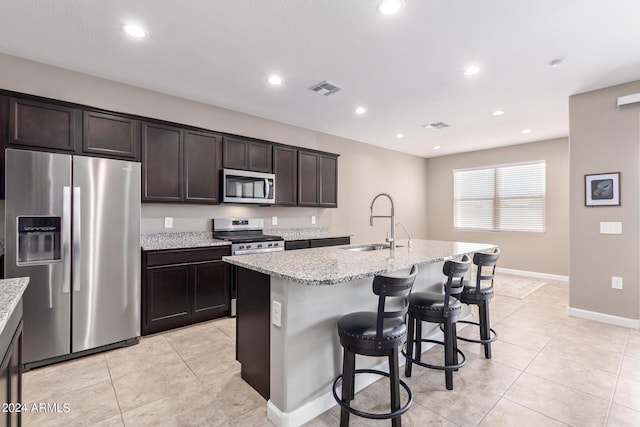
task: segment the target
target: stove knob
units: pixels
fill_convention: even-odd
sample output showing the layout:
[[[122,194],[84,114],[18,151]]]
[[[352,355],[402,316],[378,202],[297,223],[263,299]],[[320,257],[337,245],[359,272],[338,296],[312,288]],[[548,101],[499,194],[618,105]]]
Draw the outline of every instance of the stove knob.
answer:
[[[245,246],[244,245],[240,245],[239,248],[241,250],[245,248]]]
[[[257,246],[258,248],[262,248],[262,244],[258,244]]]
[[[247,244],[246,247],[246,249],[251,249],[251,245],[249,244]]]
[[[266,246],[271,247],[274,245],[271,243],[270,243]]]

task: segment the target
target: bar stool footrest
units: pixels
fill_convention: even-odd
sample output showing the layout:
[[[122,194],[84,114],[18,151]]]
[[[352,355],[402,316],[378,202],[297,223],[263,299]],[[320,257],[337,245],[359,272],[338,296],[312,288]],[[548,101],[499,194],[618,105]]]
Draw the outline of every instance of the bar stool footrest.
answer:
[[[353,408],[343,401],[338,395],[336,389],[342,383],[343,374],[340,374],[334,381],[332,389],[334,398],[340,407],[346,410],[351,414],[365,418],[372,419],[391,419],[400,416],[409,410],[413,402],[412,394],[410,389],[404,381],[400,379],[399,384],[404,388],[408,395],[408,400],[406,404],[398,410],[391,412],[382,414],[365,412]],[[367,373],[390,377],[389,373],[383,371],[370,369],[357,369],[353,372],[356,374]]]
[[[449,370],[456,371],[463,367],[466,363],[466,356],[460,349],[456,349],[457,354],[462,357],[462,361],[457,364],[453,365],[434,365],[423,362],[417,360],[412,357],[407,356],[405,348],[403,347],[401,354],[406,358],[410,359],[412,363],[416,364],[420,366],[432,369],[448,371]],[[420,342],[427,342],[442,345],[446,345],[443,341],[428,339],[421,339]],[[418,341],[415,339],[414,343]]]
[[[498,335],[496,331],[492,328],[490,328],[491,337],[485,340],[481,339],[474,339],[458,336],[457,335],[457,339],[462,341],[482,344],[486,344],[494,342],[498,339]],[[480,327],[479,322],[468,321],[464,320],[458,320],[458,323],[462,323],[474,325]],[[442,324],[441,324],[440,327],[442,331]]]

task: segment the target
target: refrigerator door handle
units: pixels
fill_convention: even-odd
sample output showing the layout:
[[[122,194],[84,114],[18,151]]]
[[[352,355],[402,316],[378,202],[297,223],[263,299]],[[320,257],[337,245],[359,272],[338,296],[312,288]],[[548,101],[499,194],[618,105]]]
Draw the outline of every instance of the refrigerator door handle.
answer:
[[[71,262],[70,258],[71,250],[70,246],[71,242],[71,207],[72,203],[71,194],[71,187],[65,185],[63,188],[62,225],[62,252],[61,257],[63,261],[63,293],[69,293],[70,289],[71,276],[70,272],[71,268]],[[49,308],[53,308],[52,291],[50,288],[50,301]]]
[[[73,271],[73,275],[72,279],[73,285],[73,291],[76,292],[80,291],[80,280],[81,236],[81,189],[77,186],[73,188],[73,233],[72,237],[73,241],[72,255]]]

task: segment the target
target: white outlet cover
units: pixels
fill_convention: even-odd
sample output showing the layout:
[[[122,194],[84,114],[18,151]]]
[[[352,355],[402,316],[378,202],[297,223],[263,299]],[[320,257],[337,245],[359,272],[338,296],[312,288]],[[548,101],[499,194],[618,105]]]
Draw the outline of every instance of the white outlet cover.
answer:
[[[316,217],[317,216],[313,215],[311,217],[311,224],[316,224]]]
[[[167,228],[172,228],[173,226],[173,217],[165,217],[164,220],[164,227]]]
[[[278,217],[276,216],[272,216],[272,225],[278,225]]]
[[[272,300],[272,322],[274,326],[280,327],[281,325],[281,311],[282,311],[280,302],[274,300],[273,302]]]
[[[623,279],[622,277],[612,276],[611,281],[611,285],[613,289],[623,289]]]

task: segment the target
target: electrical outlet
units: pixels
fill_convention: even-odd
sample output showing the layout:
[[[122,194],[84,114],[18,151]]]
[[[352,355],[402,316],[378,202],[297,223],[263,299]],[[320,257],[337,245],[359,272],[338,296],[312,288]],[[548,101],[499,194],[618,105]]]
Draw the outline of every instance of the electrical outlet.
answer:
[[[278,217],[276,216],[272,216],[272,225],[278,225]]]
[[[614,289],[623,289],[623,279],[622,277],[612,276],[611,281],[611,287]]]
[[[622,234],[622,223],[620,222],[600,222],[600,233],[603,234]]]
[[[317,216],[313,215],[311,217],[311,224],[316,224],[316,217]]]
[[[173,228],[173,217],[165,217],[164,220],[164,227],[167,228]]]
[[[280,327],[281,325],[281,310],[282,310],[280,302],[274,300],[273,302],[272,300],[272,323],[276,326]]]

